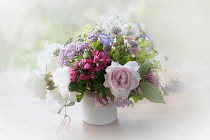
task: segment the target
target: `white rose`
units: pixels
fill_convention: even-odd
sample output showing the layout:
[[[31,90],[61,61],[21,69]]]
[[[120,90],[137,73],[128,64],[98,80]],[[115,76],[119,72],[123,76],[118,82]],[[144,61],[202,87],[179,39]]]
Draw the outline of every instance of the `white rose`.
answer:
[[[37,62],[37,64],[42,71],[46,71],[48,73],[53,71],[57,69],[56,68],[58,67],[58,56],[54,56],[54,52],[58,49],[61,49],[63,46],[59,44],[55,43],[53,43],[53,44],[45,46],[42,51],[40,51]]]
[[[47,84],[45,80],[45,75],[39,71],[30,71],[26,72],[26,73],[24,77],[25,85],[25,87],[31,90],[35,96],[36,97],[41,99],[44,100],[46,99],[46,95],[47,93],[46,88]]]
[[[67,99],[68,100],[72,101],[76,101],[76,95],[79,93],[75,92],[70,92],[69,89],[70,79],[70,75],[68,71],[68,67],[66,66],[62,67],[59,67],[56,69],[57,70],[52,72],[53,78],[53,82],[54,80],[55,85],[58,89],[58,91],[62,96],[62,97]]]
[[[51,96],[53,100],[58,101],[58,103],[62,106],[66,103],[66,99],[62,97],[62,96],[59,92],[57,88],[53,89],[55,90],[48,90],[48,91]]]
[[[138,87],[140,79],[141,79],[139,74],[137,71],[139,68],[138,63],[134,61],[129,61],[123,66],[115,62],[112,62],[111,66],[108,66],[106,69],[107,74],[105,74],[105,79],[104,86],[110,88],[111,91],[114,96],[118,98],[123,97],[123,99],[127,99],[130,92],[132,90]]]

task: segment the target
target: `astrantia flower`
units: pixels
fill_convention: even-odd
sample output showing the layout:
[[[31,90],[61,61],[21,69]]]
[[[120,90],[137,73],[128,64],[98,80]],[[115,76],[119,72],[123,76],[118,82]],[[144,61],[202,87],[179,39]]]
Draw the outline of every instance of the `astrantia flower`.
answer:
[[[47,84],[45,80],[45,76],[42,72],[38,71],[30,71],[26,72],[24,79],[25,83],[25,87],[32,91],[35,96],[36,97],[41,99],[44,100],[46,99],[47,90],[46,89]]]
[[[109,44],[115,40],[113,38],[108,36],[107,34],[102,33],[100,34],[99,35],[100,39],[103,44],[106,45],[111,45]]]
[[[106,69],[107,74],[105,74],[105,81],[103,85],[106,87],[110,88],[110,89],[112,93],[115,97],[119,98],[123,97],[123,99],[127,99],[128,96],[131,90],[136,89],[134,88],[138,87],[140,79],[141,79],[139,74],[137,71],[139,68],[138,63],[134,61],[129,61],[123,66],[115,62],[112,62],[111,66],[108,66]]]
[[[53,44],[45,46],[41,52],[40,52],[38,57],[37,64],[41,70],[45,72],[46,71],[48,73],[54,71],[58,66],[58,57],[54,54],[55,52],[60,50],[60,48],[61,50],[63,46],[59,44],[55,43],[53,43]]]
[[[136,52],[140,50],[139,43],[138,42],[134,40],[130,40],[127,44],[126,53],[131,54],[132,57],[135,57],[136,56]]]
[[[139,43],[137,41],[133,40],[132,40],[126,44],[128,45],[126,46],[133,48],[135,48],[139,46]]]
[[[114,27],[111,27],[110,33],[116,35],[121,35],[122,29],[121,28],[117,26],[112,26]]]
[[[71,101],[75,101],[76,97],[75,96],[79,93],[75,93],[69,92],[70,77],[71,79],[69,72],[68,73],[69,69],[67,66],[63,66],[65,67],[60,68],[62,67],[58,67],[52,74],[53,76],[53,80],[55,84],[55,85],[58,89],[58,91],[62,96],[62,97],[67,99]]]
[[[103,48],[104,52],[109,53],[111,50],[111,46],[109,45],[105,45]]]

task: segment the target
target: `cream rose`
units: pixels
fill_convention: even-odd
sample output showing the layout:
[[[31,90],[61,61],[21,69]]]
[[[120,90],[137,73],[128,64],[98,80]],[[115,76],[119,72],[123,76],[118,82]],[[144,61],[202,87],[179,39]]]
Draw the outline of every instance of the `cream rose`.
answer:
[[[134,61],[130,61],[123,65],[123,66],[115,62],[112,62],[111,66],[108,66],[106,69],[107,74],[105,74],[105,79],[104,86],[110,88],[111,91],[114,96],[118,98],[122,97],[125,99],[127,99],[130,92],[137,87],[138,87],[139,83],[139,82],[141,78],[138,72],[137,71],[139,68],[138,63]]]
[[[64,47],[63,46],[59,44],[55,43],[53,43],[53,44],[45,46],[41,52],[40,52],[38,57],[37,64],[41,70],[47,73],[49,73],[56,70],[58,66],[58,56],[54,56],[54,53],[55,51],[60,49]]]
[[[69,73],[68,71],[68,67],[66,66],[62,67],[59,67],[56,69],[57,70],[52,72],[53,78],[53,82],[54,80],[55,86],[56,86],[59,93],[61,94],[62,98],[66,98],[67,100],[76,102],[76,95],[80,93],[74,92],[70,92],[69,90],[70,78],[71,78]]]

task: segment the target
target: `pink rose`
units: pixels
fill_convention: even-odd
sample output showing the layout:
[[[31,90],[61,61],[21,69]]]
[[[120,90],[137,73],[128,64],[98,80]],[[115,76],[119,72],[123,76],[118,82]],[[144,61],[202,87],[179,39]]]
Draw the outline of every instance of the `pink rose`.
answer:
[[[138,87],[140,79],[141,79],[139,74],[137,71],[139,68],[138,63],[135,61],[129,61],[123,66],[115,62],[112,62],[111,66],[108,66],[106,69],[107,74],[105,74],[105,79],[104,86],[110,88],[111,91],[114,96],[118,98],[122,97],[125,99],[127,99],[131,91],[132,90]]]

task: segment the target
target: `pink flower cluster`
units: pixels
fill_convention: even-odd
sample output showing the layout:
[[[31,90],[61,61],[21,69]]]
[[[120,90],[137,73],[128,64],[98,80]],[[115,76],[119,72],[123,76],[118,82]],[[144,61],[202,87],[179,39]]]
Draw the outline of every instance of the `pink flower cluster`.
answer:
[[[94,73],[102,70],[106,70],[105,69],[109,63],[110,65],[111,59],[108,53],[100,51],[96,50],[98,51],[92,51],[92,55],[86,59],[80,59],[80,62],[75,62],[73,67],[69,67],[69,71],[71,78],[71,82],[76,82],[79,80],[77,79],[83,80],[87,80],[91,79],[94,80],[97,78],[94,75],[96,74]]]

